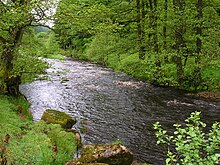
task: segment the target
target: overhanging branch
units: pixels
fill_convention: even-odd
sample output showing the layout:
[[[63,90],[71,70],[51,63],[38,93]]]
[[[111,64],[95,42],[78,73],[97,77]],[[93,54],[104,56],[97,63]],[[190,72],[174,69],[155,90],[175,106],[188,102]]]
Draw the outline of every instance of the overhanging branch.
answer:
[[[43,24],[31,24],[27,26],[34,27],[39,27],[40,26],[45,27],[55,32],[56,32],[53,28],[47,25]]]

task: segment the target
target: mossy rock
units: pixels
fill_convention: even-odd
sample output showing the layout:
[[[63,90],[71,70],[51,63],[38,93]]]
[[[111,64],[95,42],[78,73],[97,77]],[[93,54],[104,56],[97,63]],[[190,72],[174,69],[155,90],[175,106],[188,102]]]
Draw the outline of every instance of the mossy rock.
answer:
[[[49,124],[51,123],[52,124],[60,124],[64,129],[68,129],[72,128],[72,126],[76,123],[76,119],[73,118],[67,114],[63,112],[57,111],[58,110],[47,109],[43,114],[41,120],[42,120]]]
[[[102,163],[110,165],[131,165],[133,161],[133,155],[131,151],[127,148],[126,147],[119,144],[114,144],[104,145],[99,144],[95,145],[87,145],[83,146],[81,153],[81,157],[77,159],[75,159],[71,161],[67,165],[81,164],[98,163]]]
[[[76,160],[78,159],[71,161],[65,164],[68,165],[107,165],[109,164],[101,163],[88,163],[80,162],[80,160],[78,161]]]

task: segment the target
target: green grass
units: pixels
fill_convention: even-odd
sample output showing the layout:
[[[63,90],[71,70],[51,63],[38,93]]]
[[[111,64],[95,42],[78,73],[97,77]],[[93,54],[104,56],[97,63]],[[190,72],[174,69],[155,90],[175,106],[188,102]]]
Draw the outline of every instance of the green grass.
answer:
[[[46,54],[45,56],[46,58],[55,59],[64,60],[66,58],[62,55],[58,54]]]
[[[46,124],[45,122],[41,121],[34,123],[33,124],[31,116],[27,109],[30,105],[22,98],[16,98],[0,95],[0,153],[7,161],[8,164],[12,164],[21,165],[25,164],[48,165],[54,165],[63,164],[72,158],[73,153],[76,151],[76,144],[75,139],[72,133],[67,132],[62,129],[60,125],[50,124]],[[56,143],[58,151],[54,152],[51,147]],[[7,143],[5,140],[7,134],[11,136]],[[3,163],[3,161],[0,157],[0,163]],[[5,148],[6,150],[2,149]]]
[[[207,67],[203,70],[202,75],[203,78],[207,85],[211,87],[210,88],[209,90],[213,90],[220,91],[220,67],[215,67],[209,66],[211,67]]]

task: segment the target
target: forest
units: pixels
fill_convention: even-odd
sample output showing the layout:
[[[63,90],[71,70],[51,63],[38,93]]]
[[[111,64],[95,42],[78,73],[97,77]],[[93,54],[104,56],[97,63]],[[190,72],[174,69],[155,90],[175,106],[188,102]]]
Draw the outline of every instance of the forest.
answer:
[[[93,61],[112,68],[116,70],[125,72],[139,78],[143,78],[148,80],[155,85],[166,86],[178,86],[183,89],[192,90],[210,90],[219,89],[220,65],[219,60],[220,40],[218,36],[220,35],[220,2],[216,0],[211,1],[201,0],[196,1],[188,0],[139,0],[133,1],[129,0],[115,1],[108,0],[104,1],[93,0],[85,1],[80,0],[78,1],[64,0],[59,3],[55,17],[55,23],[54,27],[58,42],[63,49],[68,50],[72,56],[81,59]]]
[[[22,1],[18,3],[11,1],[1,1],[1,5],[0,33],[1,59],[1,88],[14,94],[22,76],[28,73],[33,73],[40,70],[23,65],[26,59],[30,65],[35,61],[37,56],[44,56],[48,54],[71,56],[78,59],[87,60],[112,68],[117,71],[121,71],[139,78],[144,79],[155,85],[162,86],[173,86],[190,91],[201,90],[207,90],[214,91],[219,90],[220,64],[219,56],[220,44],[220,18],[220,2],[216,0],[135,0],[123,0],[119,2],[111,0],[63,0],[58,2],[54,1],[49,2],[43,1],[42,2]],[[9,89],[8,84],[14,84],[14,89]],[[29,8],[25,5],[30,2]]]

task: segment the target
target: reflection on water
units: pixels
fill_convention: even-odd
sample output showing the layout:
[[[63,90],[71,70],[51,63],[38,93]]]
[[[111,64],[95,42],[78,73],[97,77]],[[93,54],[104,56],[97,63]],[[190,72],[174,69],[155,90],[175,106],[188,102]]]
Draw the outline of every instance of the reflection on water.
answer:
[[[110,69],[103,68],[93,64],[68,60],[64,61],[54,60],[48,60],[52,65],[47,74],[49,80],[38,81],[28,84],[21,85],[20,90],[28,99],[32,103],[31,110],[33,113],[34,120],[39,120],[45,109],[55,109],[66,112],[77,119],[76,129],[81,130],[85,144],[92,143],[111,143],[119,138],[124,145],[129,147],[135,153],[135,158],[139,161],[157,164],[163,164],[165,156],[163,149],[155,145],[156,141],[152,124],[158,120],[163,125],[165,129],[171,129],[174,123],[182,123],[191,112],[196,111],[202,111],[202,118],[210,126],[213,121],[220,121],[220,102],[209,102],[184,95],[184,93],[168,88],[161,88],[152,86],[147,83],[139,81],[124,74],[114,72]]]

